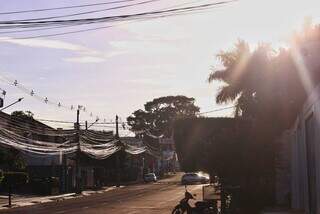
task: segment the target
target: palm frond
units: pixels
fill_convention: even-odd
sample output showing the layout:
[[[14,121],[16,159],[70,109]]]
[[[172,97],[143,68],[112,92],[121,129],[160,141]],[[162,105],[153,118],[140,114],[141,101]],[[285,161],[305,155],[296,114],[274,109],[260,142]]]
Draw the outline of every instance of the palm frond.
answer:
[[[240,91],[233,87],[229,85],[221,87],[216,97],[216,103],[220,104],[223,103],[227,103],[235,100],[240,93]]]
[[[226,82],[226,78],[227,79],[229,75],[228,76],[229,71],[228,73],[227,69],[222,69],[224,70],[217,70],[210,73],[208,78],[208,82],[210,83],[214,81],[222,81]]]

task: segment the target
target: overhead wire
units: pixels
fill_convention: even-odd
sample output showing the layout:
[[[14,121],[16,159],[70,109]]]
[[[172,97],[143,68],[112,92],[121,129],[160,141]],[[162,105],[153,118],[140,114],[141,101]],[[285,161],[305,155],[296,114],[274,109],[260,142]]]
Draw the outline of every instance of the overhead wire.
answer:
[[[36,18],[22,19],[10,20],[10,22],[20,22],[31,21],[48,20],[53,19],[70,17],[83,15],[96,13],[108,11],[113,10],[121,9],[135,6],[142,5],[158,1],[162,1],[160,0],[148,0],[140,2],[131,4],[130,4],[118,6],[96,10],[94,10],[83,12],[74,13],[63,15],[51,16]]]
[[[42,8],[38,9],[22,10],[12,11],[4,12],[0,12],[0,15],[7,15],[16,14],[31,13],[49,11],[62,10],[78,8],[91,7],[97,6],[114,4],[130,2],[136,1],[138,0],[116,0],[118,1],[113,1],[97,3],[87,4],[78,5],[64,6],[60,7]]]
[[[75,111],[77,108],[91,117],[95,116],[93,114],[86,106],[82,105],[66,105],[60,101],[58,101],[54,102],[46,96],[42,96],[38,95],[37,91],[33,89],[30,89],[24,86],[19,82],[17,80],[13,80],[7,77],[2,74],[0,74],[0,80],[1,80],[10,85],[19,89],[19,90],[32,97],[43,103],[51,105],[57,108],[62,108],[71,111]],[[101,117],[97,115],[96,118],[101,118]]]
[[[3,28],[7,26],[21,27],[26,26],[34,27],[36,25],[43,25],[41,24],[50,25],[63,24],[67,25],[72,24],[86,23],[90,22],[91,23],[95,23],[111,21],[119,21],[128,20],[131,18],[146,17],[149,15],[161,15],[178,12],[189,11],[196,10],[194,9],[206,8],[218,5],[225,4],[229,3],[234,1],[222,1],[218,2],[198,5],[194,6],[185,7],[173,8],[174,9],[161,10],[138,13],[129,14],[113,16],[109,16],[90,18],[75,19],[59,20],[55,20],[33,21],[2,21],[0,22],[1,28]]]
[[[89,28],[78,30],[68,31],[53,33],[44,34],[29,36],[25,36],[15,37],[12,39],[28,39],[45,38],[61,36],[86,32],[94,31],[111,28],[118,26],[135,22],[140,22],[148,20],[164,18],[167,18],[173,16],[178,16],[192,14],[198,14],[203,13],[210,10],[210,8],[206,8],[202,9],[198,9],[197,11],[195,10],[189,12],[185,12],[177,13],[169,15],[164,15],[156,16],[145,18],[137,18],[129,20],[124,20],[120,23],[116,23],[116,24],[99,27]],[[88,22],[88,23],[77,24],[71,25],[55,26],[57,27],[45,28],[48,29],[60,28],[75,27],[80,25],[99,24],[103,23],[104,22],[98,23],[92,23]],[[35,31],[42,30],[41,28],[40,29],[32,30]],[[27,30],[21,30],[20,32],[29,31]],[[37,25],[36,27],[40,27],[42,26]],[[9,33],[11,32],[9,31],[5,31]],[[0,32],[1,35],[1,30]],[[15,31],[18,32],[20,31]],[[1,29],[1,25],[0,28]]]
[[[103,29],[112,28],[110,27],[115,27],[115,25],[111,25],[113,26],[106,26],[91,28],[79,30],[70,31],[61,33],[48,34],[44,35],[25,37],[21,37],[21,39],[33,38],[52,37],[63,35],[78,33],[92,31]],[[76,27],[80,25],[75,25],[77,26],[62,26],[48,27],[44,27],[36,29],[31,29],[4,31],[0,31],[0,34],[11,34],[22,33],[38,31],[50,30],[64,28]],[[192,4],[201,1],[205,1],[203,0],[198,0],[196,1],[187,2],[183,3],[174,5],[174,6],[162,8],[163,9],[168,9],[180,6]],[[128,22],[120,23],[116,25],[117,26],[134,22],[136,21],[130,21]],[[145,21],[143,20],[135,20],[138,21]]]
[[[199,115],[211,113],[225,110],[230,109],[236,107],[235,105],[231,106],[230,106],[222,108],[216,109],[209,111],[197,113],[197,115]]]

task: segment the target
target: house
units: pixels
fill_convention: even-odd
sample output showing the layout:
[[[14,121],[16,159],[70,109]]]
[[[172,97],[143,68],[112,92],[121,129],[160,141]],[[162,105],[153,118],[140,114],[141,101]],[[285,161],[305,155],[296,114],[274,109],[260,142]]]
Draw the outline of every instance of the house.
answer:
[[[320,213],[320,146],[318,142],[320,141],[320,134],[318,130],[320,129],[320,104],[319,100],[320,96],[320,85],[318,85],[312,92],[304,104],[302,109],[298,116],[292,129],[291,152],[291,176],[292,188],[291,199],[292,207],[298,209],[302,209],[311,214]]]
[[[174,141],[173,137],[169,137],[171,138],[160,138],[159,140],[161,155],[161,159],[159,160],[162,168],[163,168],[165,172],[174,172],[179,169],[179,165],[176,152],[175,149]]]
[[[64,154],[63,152],[52,154],[39,154],[32,152],[21,151],[21,155],[26,163],[26,171],[28,172],[30,179],[30,186],[34,185],[33,190],[40,186],[46,186],[46,182],[50,181],[51,178],[58,181],[59,191],[62,192],[67,192],[74,191],[76,187],[76,154],[73,152]],[[20,118],[15,118],[10,115],[0,112],[0,128],[13,132],[28,139],[33,140],[43,145],[49,144],[54,145],[54,144],[61,145],[65,142],[71,143],[75,142],[76,130],[69,130],[55,129],[44,124],[36,120],[32,119],[25,120]],[[97,186],[97,180],[103,180],[101,179],[105,166],[101,164],[102,160],[96,160],[83,154],[78,155],[79,161],[79,169],[81,176],[81,188],[93,188]],[[88,131],[87,135],[94,136],[113,137],[112,133],[108,132],[104,132]],[[44,190],[39,190],[39,192],[48,193]],[[29,143],[27,141],[23,143]]]
[[[75,187],[75,162],[72,158],[73,155],[45,155],[47,156],[33,154],[29,153],[21,153],[21,155],[24,160],[26,164],[26,170],[28,173],[31,181],[43,182],[43,180],[52,177],[58,178],[59,182],[60,192],[65,192],[73,190]],[[55,135],[50,135],[55,129],[45,124],[33,119],[29,121],[13,117],[3,112],[0,112],[0,120],[1,118],[0,128],[8,130],[37,141],[43,141],[53,143],[60,143],[65,141],[66,139],[62,137]],[[40,183],[35,183],[34,186],[40,186]],[[59,134],[59,131],[56,132]],[[29,130],[33,130],[32,132]]]
[[[304,42],[297,48],[297,52],[300,53],[300,60],[297,66],[300,70],[303,76],[301,76],[307,93],[307,97],[304,102],[299,112],[296,117],[296,119],[290,130],[291,134],[290,144],[291,150],[291,204],[292,208],[301,210],[309,214],[313,214],[320,213],[320,143],[320,132],[318,131],[320,128],[320,86],[319,81],[320,63],[319,59],[320,53],[320,43],[318,37]]]

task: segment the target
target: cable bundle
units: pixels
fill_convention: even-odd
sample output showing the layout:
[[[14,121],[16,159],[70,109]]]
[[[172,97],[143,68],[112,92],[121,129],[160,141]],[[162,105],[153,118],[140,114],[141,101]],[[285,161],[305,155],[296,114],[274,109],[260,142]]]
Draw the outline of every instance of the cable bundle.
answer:
[[[144,0],[146,1],[135,2],[123,5],[121,5],[105,8],[80,12],[69,13],[43,17],[29,18],[12,20],[0,21],[0,29],[19,29],[21,30],[4,31],[0,31],[1,34],[20,33],[33,31],[57,29],[61,28],[97,24],[103,24],[107,23],[111,25],[86,29],[71,31],[66,31],[55,33],[22,37],[16,39],[26,39],[44,37],[57,36],[66,34],[83,32],[108,28],[116,26],[113,23],[143,21],[167,17],[198,13],[205,11],[233,2],[234,1],[215,1],[204,4],[195,4],[192,2],[186,2],[182,4],[160,9],[156,9],[137,13],[124,14],[111,16],[89,17],[74,19],[60,19],[63,18],[81,16],[113,10],[117,10],[125,8],[137,6],[159,1],[161,0]],[[2,12],[0,15],[5,15],[21,13],[26,13],[56,10],[70,9],[80,7],[96,6],[108,3],[100,3],[96,4],[79,5],[66,7],[49,8],[20,11]],[[192,6],[186,6],[182,7],[181,5],[186,5],[189,4],[193,4]],[[122,2],[130,2],[136,0],[128,0]]]

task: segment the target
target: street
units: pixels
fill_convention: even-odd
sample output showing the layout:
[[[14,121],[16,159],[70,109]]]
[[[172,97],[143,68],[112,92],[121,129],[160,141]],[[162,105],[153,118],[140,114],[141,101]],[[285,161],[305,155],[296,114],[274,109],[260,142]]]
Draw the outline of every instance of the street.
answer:
[[[113,190],[102,194],[98,194],[55,202],[40,204],[32,206],[23,207],[0,211],[0,213],[15,213],[28,214],[53,213],[57,214],[68,213],[68,214],[75,213],[106,213],[127,214],[150,213],[150,214],[157,213],[170,213],[173,208],[184,196],[184,186],[180,185],[178,181],[180,180],[180,175],[178,175],[173,178],[163,180],[156,183],[134,185]],[[200,201],[202,197],[201,192],[201,185],[188,186],[188,190],[194,194],[197,194],[196,198]]]

